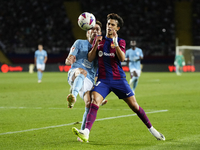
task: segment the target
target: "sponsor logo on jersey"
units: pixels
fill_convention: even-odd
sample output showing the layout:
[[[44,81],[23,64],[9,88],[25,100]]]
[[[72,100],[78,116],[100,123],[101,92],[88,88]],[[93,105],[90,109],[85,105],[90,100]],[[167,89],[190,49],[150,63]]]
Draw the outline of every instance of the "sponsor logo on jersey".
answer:
[[[104,56],[115,57],[115,54],[113,53],[108,53],[100,51],[98,53],[99,57],[102,57],[104,54]]]
[[[116,57],[115,56],[115,54],[113,53],[108,53],[104,52],[104,56]]]
[[[92,68],[92,62],[90,62],[86,59],[84,59],[82,63],[83,66],[87,68]]]

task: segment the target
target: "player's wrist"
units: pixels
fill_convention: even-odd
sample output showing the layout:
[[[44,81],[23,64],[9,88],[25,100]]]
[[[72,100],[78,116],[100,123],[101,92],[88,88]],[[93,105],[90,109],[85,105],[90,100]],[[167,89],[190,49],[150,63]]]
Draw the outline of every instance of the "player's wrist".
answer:
[[[118,41],[118,37],[113,37],[113,42],[116,48],[117,47],[119,46]]]

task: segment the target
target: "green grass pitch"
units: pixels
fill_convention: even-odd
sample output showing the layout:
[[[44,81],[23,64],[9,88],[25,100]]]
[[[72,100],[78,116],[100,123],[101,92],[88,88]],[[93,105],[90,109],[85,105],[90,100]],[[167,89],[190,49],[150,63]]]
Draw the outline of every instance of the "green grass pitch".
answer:
[[[67,82],[67,73],[56,73],[44,72],[42,83],[37,83],[37,73],[30,74],[24,72],[22,73],[0,73],[0,150],[83,150],[87,149],[98,150],[102,149],[109,150],[191,150],[200,150],[200,144],[200,73],[183,73],[182,76],[178,76],[174,73],[149,73],[143,72],[140,77],[138,86],[136,90],[136,98],[139,104],[146,112],[151,122],[156,129],[165,135],[167,141],[157,141],[149,132],[146,127],[139,118],[135,115],[122,100],[120,100],[112,93],[107,97],[108,103],[99,109],[96,122],[94,124],[90,134],[89,143],[81,143],[76,140],[76,136],[72,132],[72,127],[80,128],[81,124],[79,122],[81,121],[85,106],[83,101],[79,96],[73,109],[67,108],[66,96],[69,94],[69,86]],[[127,79],[129,82],[129,73],[127,73]]]

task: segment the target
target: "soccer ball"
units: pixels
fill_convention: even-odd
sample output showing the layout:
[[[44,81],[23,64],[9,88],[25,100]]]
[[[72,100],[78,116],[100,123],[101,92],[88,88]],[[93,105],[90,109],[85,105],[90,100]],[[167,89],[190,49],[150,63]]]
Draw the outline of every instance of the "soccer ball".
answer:
[[[96,23],[96,19],[94,15],[93,14],[88,12],[85,12],[81,14],[78,18],[78,24],[80,27],[82,29],[86,31],[89,30],[94,27]]]

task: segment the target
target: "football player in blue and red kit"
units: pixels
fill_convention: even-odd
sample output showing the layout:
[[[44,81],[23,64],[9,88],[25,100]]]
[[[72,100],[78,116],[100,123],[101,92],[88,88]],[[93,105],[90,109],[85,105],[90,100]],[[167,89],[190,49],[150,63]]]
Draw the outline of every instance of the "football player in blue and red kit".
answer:
[[[117,32],[123,25],[123,19],[117,14],[112,13],[107,15],[106,33],[106,37],[98,36],[93,42],[93,46],[88,55],[88,61],[92,61],[96,59],[98,60],[98,68],[99,70],[98,79],[94,88],[92,91],[92,101],[89,112],[87,116],[85,128],[84,130],[79,130],[74,127],[72,129],[73,133],[79,137],[84,141],[87,142],[89,138],[89,134],[93,124],[96,118],[97,112],[101,103],[106,96],[112,91],[117,95],[119,99],[123,99],[133,111],[134,111],[147,127],[150,132],[159,140],[165,140],[165,137],[154,128],[150,122],[145,112],[138,104],[135,97],[133,92],[128,83],[126,79],[126,76],[122,68],[121,64],[125,59],[125,49],[126,43],[124,39],[118,38]]]

